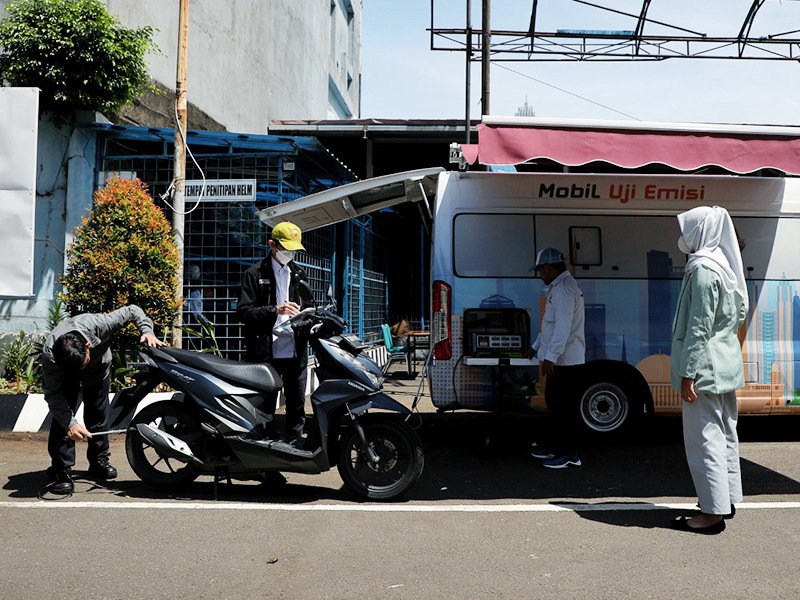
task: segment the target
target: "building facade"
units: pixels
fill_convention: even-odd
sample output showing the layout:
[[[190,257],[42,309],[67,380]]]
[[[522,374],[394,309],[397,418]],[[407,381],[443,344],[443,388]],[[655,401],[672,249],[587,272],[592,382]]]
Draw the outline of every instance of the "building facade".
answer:
[[[360,101],[361,43],[361,0],[225,0],[191,0],[189,7],[187,78],[187,98],[191,105],[206,114],[224,130],[266,135],[269,121],[275,119],[358,118]],[[160,88],[174,90],[176,80],[180,5],[159,0],[105,0],[109,10],[131,29],[150,25],[156,29],[155,40],[164,56],[149,56],[150,75]],[[138,106],[118,117],[120,123],[145,126],[171,126],[172,95],[150,93],[144,95]],[[193,123],[190,113],[190,128],[214,129]]]
[[[219,153],[245,154],[271,174],[281,170],[274,165],[292,162],[295,153],[308,156],[299,140],[294,151],[268,151],[267,126],[271,119],[357,118],[360,104],[361,0],[277,0],[266,2],[259,0],[191,0],[189,7],[187,82],[190,130],[234,132],[207,142],[216,149],[200,149],[207,157]],[[45,330],[49,311],[60,288],[58,281],[64,267],[64,253],[82,219],[91,211],[92,195],[109,171],[124,168],[111,165],[106,153],[112,138],[133,141],[145,135],[139,128],[154,128],[147,134],[159,138],[147,152],[137,149],[130,154],[150,156],[167,167],[154,178],[144,178],[142,170],[132,169],[155,191],[170,181],[172,145],[163,129],[174,125],[174,95],[177,67],[179,5],[158,0],[105,0],[110,12],[129,28],[150,26],[157,30],[155,40],[163,54],[148,56],[152,82],[162,93],[148,92],[121,115],[81,114],[75,124],[53,124],[45,114],[39,122],[33,249],[33,294],[26,296],[0,297],[0,338],[24,330],[30,333]],[[265,236],[267,231],[254,214],[254,206],[241,211],[252,222],[242,226]],[[282,201],[320,189],[298,186],[295,190],[270,197],[269,201]],[[347,182],[348,176],[332,177],[331,186]],[[0,18],[4,17],[8,0],[0,0]],[[198,138],[190,133],[189,146],[196,149]],[[294,175],[283,174],[288,185]],[[192,265],[187,262],[185,270],[190,275]],[[255,245],[266,246],[264,239]]]

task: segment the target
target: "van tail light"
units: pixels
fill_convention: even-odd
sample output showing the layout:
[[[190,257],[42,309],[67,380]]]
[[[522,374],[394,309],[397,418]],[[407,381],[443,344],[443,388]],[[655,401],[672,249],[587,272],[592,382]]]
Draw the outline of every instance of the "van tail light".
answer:
[[[451,287],[442,281],[434,281],[432,298],[433,299],[432,331],[431,333],[434,346],[434,359],[449,360],[452,355],[451,330]]]

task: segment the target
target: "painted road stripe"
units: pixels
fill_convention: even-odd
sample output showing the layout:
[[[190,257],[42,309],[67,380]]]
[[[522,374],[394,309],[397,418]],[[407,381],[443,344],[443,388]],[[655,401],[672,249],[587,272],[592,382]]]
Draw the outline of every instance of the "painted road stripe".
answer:
[[[233,510],[311,512],[321,511],[336,512],[382,512],[386,513],[419,512],[481,512],[485,513],[542,512],[608,512],[670,510],[697,510],[696,503],[600,503],[594,504],[586,503],[556,502],[548,504],[511,504],[441,505],[373,504],[325,504],[303,505],[230,503],[164,502],[76,502],[75,501],[40,501],[0,502],[0,508],[44,509],[59,508],[128,509],[210,510]],[[752,502],[736,504],[737,510],[763,509],[800,509],[800,502]]]

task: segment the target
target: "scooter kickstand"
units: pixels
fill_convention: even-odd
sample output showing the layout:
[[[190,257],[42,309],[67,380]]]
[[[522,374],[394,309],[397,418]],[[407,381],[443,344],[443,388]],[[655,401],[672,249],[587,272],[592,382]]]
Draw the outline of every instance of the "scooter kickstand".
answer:
[[[227,484],[232,486],[232,481],[230,477],[229,471],[227,467],[215,467],[214,472],[214,501],[218,501],[218,482],[223,479],[223,475],[226,478]]]

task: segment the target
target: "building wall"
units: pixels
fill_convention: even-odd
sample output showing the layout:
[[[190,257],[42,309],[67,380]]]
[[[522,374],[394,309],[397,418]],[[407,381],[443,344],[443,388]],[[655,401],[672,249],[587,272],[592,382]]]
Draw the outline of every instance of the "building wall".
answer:
[[[295,120],[360,118],[361,29],[362,17],[361,0],[190,0],[189,7],[187,78],[187,100],[212,121],[207,129],[266,134],[270,120]],[[150,74],[159,87],[175,90],[177,66],[179,4],[160,0],[104,0],[109,9],[128,28],[150,26],[157,30],[154,38],[163,55],[149,55]],[[164,120],[171,118],[162,107],[163,99],[148,93],[142,99],[146,109],[125,123],[147,126],[165,126]],[[5,17],[5,7],[12,0],[0,0],[0,18]],[[157,122],[142,122],[143,117]]]
[[[360,100],[361,0],[190,0],[189,9],[187,88],[190,128],[266,134],[270,120],[358,118]],[[33,298],[0,298],[0,339],[22,329],[31,332],[44,329],[64,264],[63,253],[82,217],[89,214],[94,183],[95,137],[71,126],[56,127],[46,118],[40,120],[34,254],[35,266]],[[147,126],[172,126],[171,103],[163,103],[176,85],[179,3],[160,0],[104,0],[110,11],[127,27],[136,28],[148,25],[158,30],[154,38],[164,56],[149,55],[150,74],[158,86],[168,90],[159,96],[145,95],[131,117],[112,121]],[[83,115],[77,120],[84,123],[103,119],[100,115]],[[6,17],[5,7],[11,0],[0,0],[0,18]]]
[[[225,0],[191,0],[189,7],[187,78],[187,99],[229,131],[266,134],[270,119],[354,118],[359,116],[361,31],[361,0]],[[171,90],[176,86],[179,5],[161,0],[105,0],[109,8],[128,27],[151,26],[159,30],[154,37],[164,56],[150,56],[151,77]]]
[[[36,189],[34,233],[34,271],[33,296],[25,298],[11,297],[0,297],[0,346],[4,345],[6,339],[24,329],[27,335],[46,331],[48,312],[60,288],[58,281],[64,269],[64,251],[73,238],[72,233],[81,223],[81,218],[90,213],[95,173],[94,169],[96,149],[94,134],[68,124],[64,125],[55,124],[46,117],[40,119],[38,131],[38,171]]]

